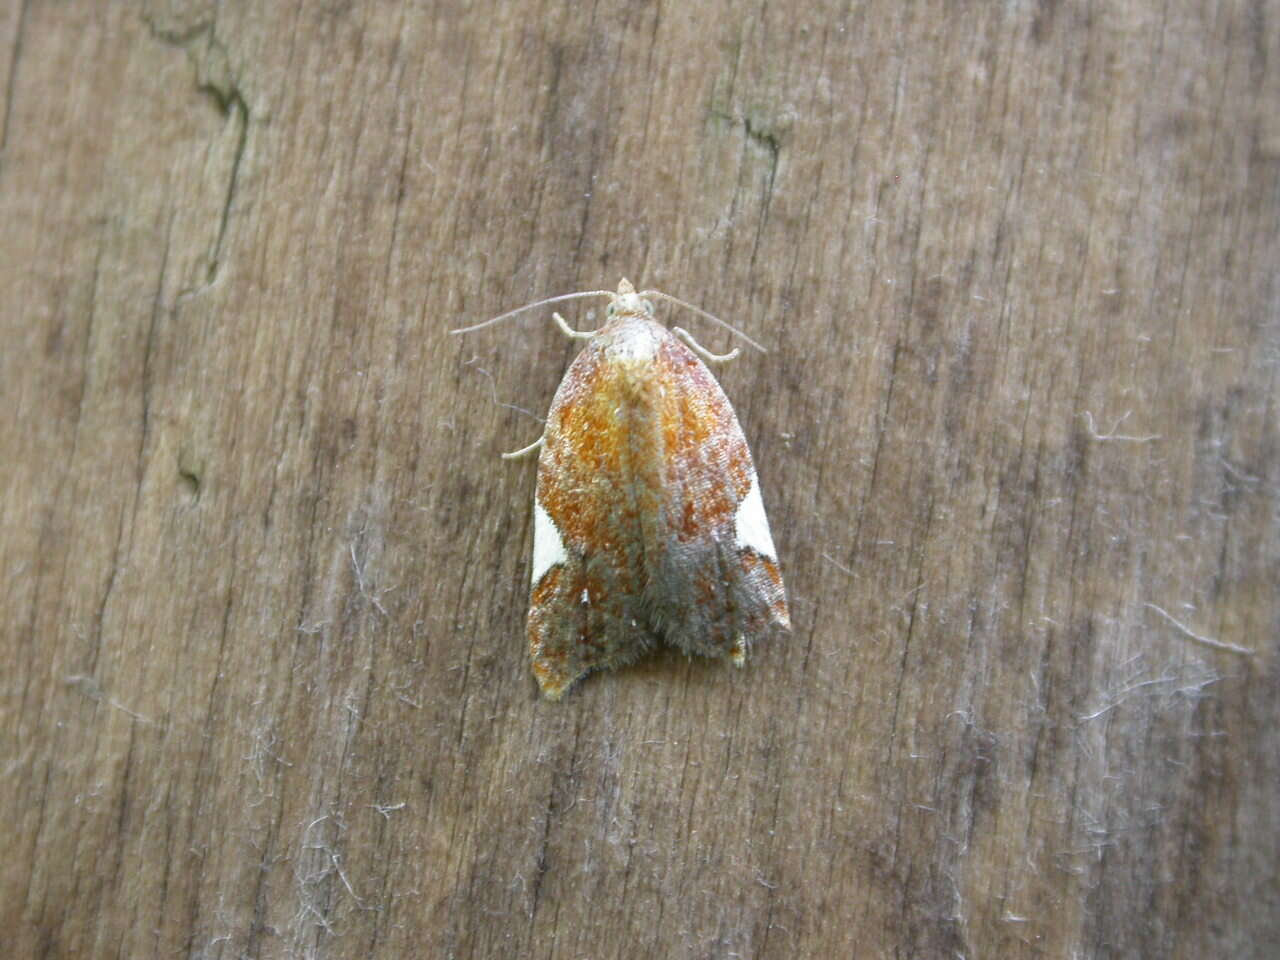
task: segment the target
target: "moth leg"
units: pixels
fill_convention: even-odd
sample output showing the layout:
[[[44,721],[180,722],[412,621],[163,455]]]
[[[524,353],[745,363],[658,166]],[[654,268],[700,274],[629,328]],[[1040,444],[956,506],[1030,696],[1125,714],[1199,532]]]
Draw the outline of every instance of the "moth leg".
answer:
[[[511,460],[520,459],[540,449],[543,445],[545,441],[545,433],[531,444],[516,451],[502,453],[501,458],[505,460]]]
[[[682,340],[705,362],[709,364],[717,364],[729,362],[739,355],[740,349],[736,348],[725,354],[714,354],[699,344],[686,330],[678,326],[672,328],[672,332]]]
[[[553,318],[560,329],[566,336],[572,339],[590,339],[595,336],[595,331],[578,331],[571,328],[562,316],[557,312],[553,312]]]

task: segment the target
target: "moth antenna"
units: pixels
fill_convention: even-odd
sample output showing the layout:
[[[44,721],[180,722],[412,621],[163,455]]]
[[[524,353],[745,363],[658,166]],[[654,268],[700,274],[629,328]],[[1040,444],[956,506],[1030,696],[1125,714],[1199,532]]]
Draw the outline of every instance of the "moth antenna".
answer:
[[[615,297],[612,291],[595,290],[578,292],[547,298],[512,310],[486,321],[469,326],[450,330],[449,334],[460,334],[472,332],[494,325],[526,311],[542,306],[574,299],[579,299],[589,297]]]
[[[644,297],[654,297],[665,300],[689,310],[698,315],[715,323],[740,338],[745,342],[762,353],[768,353],[767,349],[740,330],[715,316],[687,302],[658,290],[645,290],[638,295]]]

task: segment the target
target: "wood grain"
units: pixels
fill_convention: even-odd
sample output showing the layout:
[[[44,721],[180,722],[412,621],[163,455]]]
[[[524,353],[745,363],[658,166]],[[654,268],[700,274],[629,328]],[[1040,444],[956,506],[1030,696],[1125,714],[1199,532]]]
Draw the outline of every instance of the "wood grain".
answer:
[[[0,928],[18,957],[1262,957],[1280,943],[1280,432],[1280,3],[1245,3],[779,4],[119,3],[8,1],[0,12],[0,482],[0,769]],[[765,342],[721,377],[751,442],[789,588],[794,635],[757,651],[742,672],[669,654],[587,681],[559,705],[539,701],[522,644],[534,470],[496,457],[529,441],[574,350],[541,312],[459,339],[444,331],[552,293],[614,285],[621,275],[699,303]],[[683,316],[711,350],[730,347],[728,335]]]

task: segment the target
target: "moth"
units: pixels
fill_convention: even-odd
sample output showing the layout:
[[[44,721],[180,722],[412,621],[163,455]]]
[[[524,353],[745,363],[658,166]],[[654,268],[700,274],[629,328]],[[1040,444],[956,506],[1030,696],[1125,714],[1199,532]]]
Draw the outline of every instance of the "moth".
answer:
[[[705,364],[731,360],[738,351],[720,357],[705,351],[680,327],[669,330],[655,319],[651,296],[704,312],[657,290],[638,293],[624,277],[615,291],[591,291],[555,297],[519,310],[577,297],[604,296],[610,299],[605,324],[593,332],[574,332],[557,312],[552,316],[566,335],[587,341],[555,391],[542,437],[506,458],[538,452],[530,600],[526,632],[534,674],[545,697],[558,700],[577,680],[593,670],[623,666],[664,642],[692,655],[726,659],[741,666],[753,641],[791,627],[784,586],[751,454],[730,402]],[[505,319],[517,310],[467,330]]]

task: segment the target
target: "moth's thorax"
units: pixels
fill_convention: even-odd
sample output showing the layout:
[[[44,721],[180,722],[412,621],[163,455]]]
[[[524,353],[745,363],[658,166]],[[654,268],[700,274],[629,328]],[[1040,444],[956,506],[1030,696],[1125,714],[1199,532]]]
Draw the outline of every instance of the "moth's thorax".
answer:
[[[656,359],[662,342],[671,337],[665,328],[646,313],[638,311],[617,312],[597,333],[593,345],[604,354],[607,363],[615,366],[618,373],[628,380],[647,377]]]

